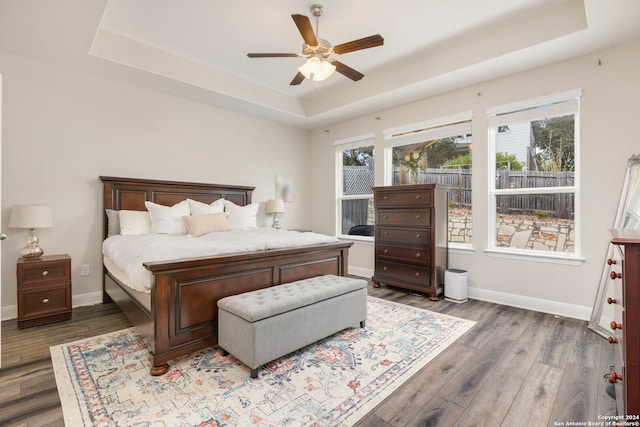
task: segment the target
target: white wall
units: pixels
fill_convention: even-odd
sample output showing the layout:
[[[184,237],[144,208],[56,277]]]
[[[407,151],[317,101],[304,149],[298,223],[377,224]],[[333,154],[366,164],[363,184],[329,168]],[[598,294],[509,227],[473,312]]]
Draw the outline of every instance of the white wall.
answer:
[[[382,135],[383,129],[445,116],[473,110],[473,152],[474,174],[473,178],[474,252],[469,254],[453,253],[448,266],[469,271],[470,296],[581,318],[588,319],[599,282],[608,243],[608,229],[613,223],[628,157],[640,151],[640,129],[637,124],[640,113],[640,85],[637,75],[640,64],[640,42],[635,42],[591,55],[472,86],[410,104],[327,126],[312,133],[312,189],[313,195],[312,224],[314,229],[329,233],[335,229],[334,178],[326,173],[333,168],[335,158],[333,141],[373,132],[376,136],[376,184],[383,185],[382,158],[384,146]],[[491,107],[577,88],[584,90],[581,100],[580,155],[582,196],[580,201],[583,264],[574,266],[491,257],[486,252],[488,233],[487,125],[486,110]],[[373,247],[355,242],[351,256],[352,271],[372,273],[373,269]]]
[[[101,288],[102,190],[100,175],[257,186],[252,198],[257,203],[274,197],[276,173],[290,175],[293,185],[294,201],[286,205],[287,212],[280,217],[285,228],[309,228],[308,215],[308,132],[197,103],[180,98],[128,85],[21,57],[0,52],[0,72],[3,77],[2,230],[9,235],[2,248],[2,319],[16,317],[16,262],[27,231],[7,228],[12,205],[24,203],[50,204],[53,208],[54,227],[40,232],[41,245],[47,254],[68,253],[72,256],[72,277],[74,305],[100,301]],[[81,264],[90,264],[91,276],[80,277]]]

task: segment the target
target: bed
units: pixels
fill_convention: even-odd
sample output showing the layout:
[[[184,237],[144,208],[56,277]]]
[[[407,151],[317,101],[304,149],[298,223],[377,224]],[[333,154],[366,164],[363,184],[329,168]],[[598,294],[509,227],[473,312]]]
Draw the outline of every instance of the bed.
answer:
[[[180,356],[217,344],[217,301],[223,297],[321,275],[332,274],[344,276],[348,275],[348,251],[353,242],[335,242],[288,248],[165,261],[145,262],[144,266],[152,275],[153,282],[149,292],[143,295],[124,284],[122,277],[104,268],[103,296],[105,302],[115,302],[136,327],[149,345],[149,357],[152,375],[162,375],[169,370],[168,362]],[[225,199],[239,206],[251,205],[253,187],[100,176],[103,186],[103,239],[108,237],[108,222],[106,210],[133,210],[144,211],[146,201],[168,206],[190,199],[209,204],[219,199]]]

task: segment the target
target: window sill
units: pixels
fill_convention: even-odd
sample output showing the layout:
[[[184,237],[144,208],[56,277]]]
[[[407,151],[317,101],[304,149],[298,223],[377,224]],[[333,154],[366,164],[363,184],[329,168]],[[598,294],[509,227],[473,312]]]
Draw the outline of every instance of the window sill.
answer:
[[[485,252],[489,256],[501,258],[514,259],[525,261],[541,262],[546,263],[560,264],[578,266],[582,265],[584,263],[585,259],[581,257],[561,254],[547,254],[540,252],[527,253],[521,252],[515,252],[512,250],[502,250],[493,248],[495,249],[486,249]]]

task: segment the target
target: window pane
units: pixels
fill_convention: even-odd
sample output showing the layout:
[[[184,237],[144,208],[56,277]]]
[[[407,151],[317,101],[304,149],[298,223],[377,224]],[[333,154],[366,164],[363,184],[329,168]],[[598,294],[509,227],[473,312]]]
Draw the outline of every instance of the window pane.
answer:
[[[392,151],[393,159],[393,172],[392,185],[398,185],[416,183],[436,183],[449,187],[449,242],[470,244],[472,240],[472,186],[472,139],[470,134],[466,134],[413,144],[394,147]]]
[[[575,157],[574,138],[575,118],[573,114],[559,117],[548,118],[499,126],[495,137],[496,155],[496,189],[515,188],[532,188],[570,186],[574,186]]]
[[[374,159],[373,154],[374,146],[369,146],[350,149],[342,150],[343,166],[343,184],[342,193],[344,196],[373,194],[372,188],[375,182]]]
[[[369,198],[367,199],[356,199],[342,200],[341,207],[342,216],[341,221],[342,226],[341,230],[341,234],[373,236],[375,219],[375,215],[373,207],[373,200]]]
[[[496,247],[507,247],[519,249],[528,249],[544,251],[575,252],[574,193],[560,193],[558,194],[526,194],[500,195],[496,196]]]

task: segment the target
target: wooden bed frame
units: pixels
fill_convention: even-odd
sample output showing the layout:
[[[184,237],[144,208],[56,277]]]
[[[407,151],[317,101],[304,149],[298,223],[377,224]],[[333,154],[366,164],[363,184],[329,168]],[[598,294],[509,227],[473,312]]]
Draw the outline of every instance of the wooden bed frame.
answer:
[[[105,302],[114,301],[128,317],[148,343],[152,375],[162,375],[169,370],[168,362],[182,355],[217,344],[217,300],[227,296],[320,275],[329,274],[346,276],[348,272],[348,252],[352,242],[335,243],[204,258],[183,259],[169,262],[149,262],[143,264],[154,276],[149,309],[133,296],[133,292],[105,270],[103,288]],[[188,198],[206,203],[224,198],[238,205],[247,205],[251,203],[253,187],[108,177],[101,176],[104,189],[104,209],[125,210],[145,210],[144,202],[148,201],[169,206]],[[104,238],[107,236],[107,216],[103,212]]]

